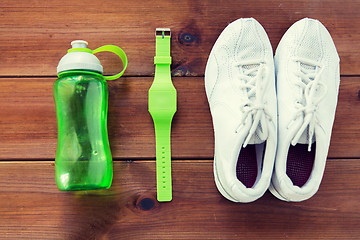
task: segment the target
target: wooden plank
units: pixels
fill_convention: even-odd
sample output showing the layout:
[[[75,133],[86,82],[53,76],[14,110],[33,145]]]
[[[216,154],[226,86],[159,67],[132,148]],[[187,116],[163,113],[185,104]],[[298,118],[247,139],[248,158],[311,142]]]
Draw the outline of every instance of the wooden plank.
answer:
[[[129,67],[125,75],[132,76],[148,76],[154,73],[153,61],[154,49],[154,29],[161,26],[171,27],[172,35],[173,75],[180,76],[202,76],[209,52],[216,39],[227,24],[241,17],[254,17],[264,26],[275,49],[280,39],[287,29],[296,21],[305,17],[317,18],[327,27],[332,35],[341,58],[341,73],[346,75],[355,74],[360,75],[360,48],[354,48],[360,41],[360,34],[358,30],[360,1],[352,1],[328,0],[270,1],[266,0],[254,1],[208,1],[169,1],[165,0],[155,1],[110,1],[104,2],[95,0],[77,1],[66,4],[55,0],[39,1],[32,0],[26,1],[19,1],[7,0],[0,3],[0,60],[1,64],[0,76],[55,76],[57,63],[69,47],[70,40],[79,39],[84,39],[90,42],[89,47],[93,49],[105,44],[117,44],[125,50],[129,58]],[[99,54],[105,66],[106,73],[116,73],[120,67],[117,58],[108,54]]]
[[[55,78],[9,78],[11,79],[0,79],[0,159],[51,159],[55,158],[57,128],[52,95],[52,85]],[[114,158],[155,158],[154,132],[152,120],[147,110],[147,93],[153,78],[137,77],[127,77],[110,83],[109,116],[109,136],[112,152]],[[204,89],[204,81],[202,77],[191,77],[187,78],[174,78],[174,83],[178,91],[178,110],[173,121],[172,138],[172,158],[185,158],[189,159],[212,158],[213,154],[213,131],[210,113]],[[339,100],[329,155],[330,158],[360,157],[360,123],[357,119],[360,114],[360,110],[357,106],[359,100],[358,93],[360,86],[360,77],[342,77]]]
[[[312,199],[298,203],[289,203],[278,200],[268,192],[257,201],[247,204],[232,203],[221,196],[215,187],[212,170],[212,160],[173,161],[173,201],[169,203],[160,203],[156,201],[155,184],[155,165],[154,161],[114,162],[114,179],[112,187],[108,190],[78,193],[61,192],[57,190],[54,180],[54,165],[52,161],[36,162],[0,162],[0,230],[3,238],[30,239],[286,239],[360,239],[360,231],[358,225],[360,218],[360,202],[358,197],[360,193],[360,162],[356,159],[330,159],[328,163],[323,181],[318,193]]]

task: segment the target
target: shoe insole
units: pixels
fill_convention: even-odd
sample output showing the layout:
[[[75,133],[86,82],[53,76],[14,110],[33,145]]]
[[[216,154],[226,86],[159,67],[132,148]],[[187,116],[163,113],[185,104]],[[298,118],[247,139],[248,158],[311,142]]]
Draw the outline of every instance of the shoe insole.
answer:
[[[241,148],[241,150],[238,159],[236,170],[237,177],[247,188],[251,188],[254,184],[256,180],[258,172],[257,161],[255,145],[253,143],[252,145],[248,145],[244,148]]]
[[[294,185],[301,187],[307,182],[310,176],[312,171],[315,158],[316,143],[313,143],[311,147],[311,152],[308,151],[308,144],[297,144],[294,146],[290,145],[287,159],[287,163],[286,174],[290,178]]]

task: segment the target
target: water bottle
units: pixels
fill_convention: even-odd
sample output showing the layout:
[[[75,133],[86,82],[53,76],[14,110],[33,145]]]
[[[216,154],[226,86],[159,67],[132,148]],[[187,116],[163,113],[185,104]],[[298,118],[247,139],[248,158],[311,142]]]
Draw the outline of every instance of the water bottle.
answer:
[[[71,43],[72,47],[68,52],[60,61],[57,68],[58,78],[55,82],[53,90],[58,130],[58,138],[55,162],[55,177],[58,188],[64,191],[107,189],[111,186],[113,174],[112,157],[109,144],[107,129],[108,91],[108,86],[106,80],[113,80],[119,78],[125,70],[127,65],[127,58],[125,54],[119,47],[112,45],[106,45],[94,50],[87,48],[87,41],[77,40]],[[119,56],[123,63],[123,69],[120,73],[113,76],[102,76],[103,68],[99,60],[94,54],[103,51],[113,52]]]

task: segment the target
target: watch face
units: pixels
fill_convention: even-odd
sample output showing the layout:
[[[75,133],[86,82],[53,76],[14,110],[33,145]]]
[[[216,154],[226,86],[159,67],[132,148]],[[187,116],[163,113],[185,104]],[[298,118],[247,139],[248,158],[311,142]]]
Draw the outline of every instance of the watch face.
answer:
[[[150,89],[149,94],[149,112],[152,113],[159,113],[163,114],[167,113],[173,115],[176,111],[176,102],[177,98],[176,94],[176,90],[174,89],[166,91],[162,91],[154,90]]]

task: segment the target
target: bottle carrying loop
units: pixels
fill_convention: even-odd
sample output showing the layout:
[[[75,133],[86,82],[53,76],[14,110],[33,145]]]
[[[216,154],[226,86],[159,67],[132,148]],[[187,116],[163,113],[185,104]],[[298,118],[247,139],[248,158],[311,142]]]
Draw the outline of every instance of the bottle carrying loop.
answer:
[[[121,60],[123,64],[123,70],[119,73],[115,75],[109,76],[104,76],[104,79],[107,80],[114,80],[120,78],[123,74],[127,67],[128,62],[127,57],[125,53],[120,47],[113,45],[104,45],[92,51],[92,54],[95,54],[101,52],[111,52],[117,55]]]

